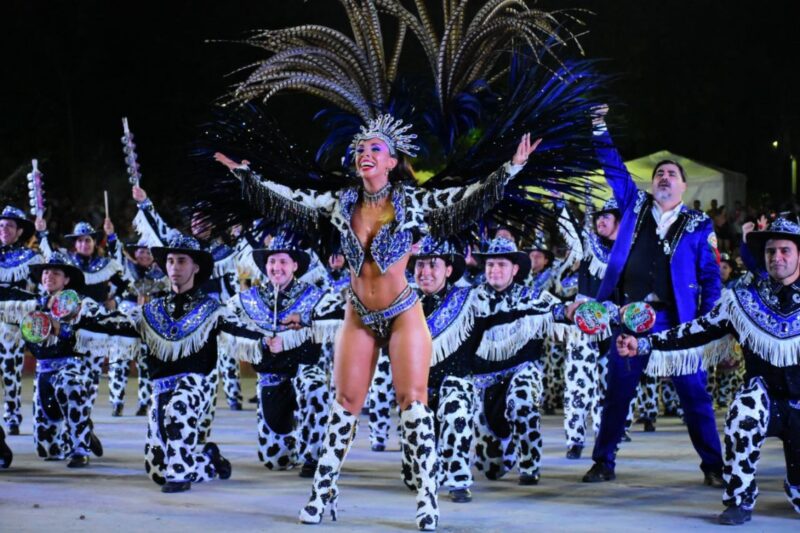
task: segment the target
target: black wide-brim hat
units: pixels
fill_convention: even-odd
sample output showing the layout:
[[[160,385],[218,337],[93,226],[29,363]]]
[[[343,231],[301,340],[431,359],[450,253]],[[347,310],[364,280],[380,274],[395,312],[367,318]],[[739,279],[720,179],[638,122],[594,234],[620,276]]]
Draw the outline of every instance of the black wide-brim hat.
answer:
[[[297,263],[298,267],[294,277],[299,278],[306,273],[310,264],[310,256],[306,252],[296,249],[284,248],[268,249],[270,248],[253,249],[253,259],[255,263],[265,276],[267,275],[266,266],[266,262],[270,256],[279,253],[286,253]]]
[[[441,258],[450,264],[452,271],[450,275],[447,279],[451,282],[456,282],[462,277],[466,269],[466,263],[465,258],[452,243],[446,240],[437,240],[427,234],[420,242],[417,252],[412,255],[407,267],[408,271],[413,273],[416,264],[416,260],[428,258]]]
[[[144,248],[150,249],[151,247],[147,245],[140,242],[129,242],[124,245],[125,252],[134,257],[136,250]]]
[[[485,252],[472,253],[474,257],[484,265],[487,259],[494,258],[504,258],[519,266],[518,272],[514,279],[517,282],[521,282],[526,279],[531,269],[531,260],[527,252],[517,250],[516,244],[506,239],[500,238],[491,240],[488,250]]]
[[[35,233],[35,226],[33,222],[28,219],[23,211],[13,206],[7,205],[0,214],[0,219],[14,220],[18,227],[23,230],[19,240],[21,242],[27,242]]]
[[[61,252],[53,252],[47,262],[34,264],[29,266],[29,276],[32,281],[38,285],[41,281],[43,271],[48,270],[61,270],[70,280],[64,289],[70,289],[81,292],[85,286],[85,281],[83,273],[79,268],[69,263],[67,258]]]
[[[748,234],[746,238],[746,243],[749,250],[753,257],[760,266],[765,268],[764,251],[767,241],[775,239],[787,240],[794,241],[800,251],[800,225],[783,217],[780,217],[773,221],[766,230],[760,231],[754,231]]]
[[[179,254],[188,255],[199,266],[199,270],[194,279],[194,287],[200,286],[210,278],[213,271],[214,261],[212,254],[202,249],[197,240],[191,237],[181,235],[170,240],[169,246],[151,247],[151,252],[156,262],[163,272],[167,273],[166,264],[166,259],[169,254]]]

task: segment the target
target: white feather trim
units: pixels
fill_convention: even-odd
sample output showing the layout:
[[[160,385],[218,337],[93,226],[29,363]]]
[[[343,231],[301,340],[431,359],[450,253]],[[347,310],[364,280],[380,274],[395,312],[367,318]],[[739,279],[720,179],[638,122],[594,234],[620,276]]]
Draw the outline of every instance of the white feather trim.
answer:
[[[589,251],[586,256],[590,258],[590,261],[588,267],[589,273],[593,276],[597,278],[602,278],[606,275],[607,263],[602,262],[597,256]]]
[[[164,246],[164,243],[158,234],[151,225],[141,208],[139,209],[132,222],[133,228],[141,236],[141,241],[144,245],[149,247],[158,246]]]
[[[221,330],[217,337],[219,352],[230,356],[238,360],[257,364],[261,361],[262,353],[261,341],[253,339],[235,336]]]

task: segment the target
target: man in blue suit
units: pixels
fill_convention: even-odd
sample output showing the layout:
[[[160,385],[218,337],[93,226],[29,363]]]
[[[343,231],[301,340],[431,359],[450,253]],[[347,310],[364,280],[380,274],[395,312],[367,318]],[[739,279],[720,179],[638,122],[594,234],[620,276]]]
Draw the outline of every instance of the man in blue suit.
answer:
[[[656,324],[653,333],[694,319],[710,311],[720,295],[721,287],[716,240],[711,219],[706,214],[686,208],[681,199],[686,188],[686,177],[681,166],[673,161],[660,161],[654,168],[650,193],[638,190],[606,130],[603,116],[607,109],[602,109],[595,119],[598,155],[603,164],[605,175],[622,214],[618,236],[612,248],[606,272],[597,295],[597,301],[611,300],[618,304],[646,300],[657,312]],[[624,433],[626,415],[641,375],[648,362],[647,358],[628,359],[619,357],[613,342],[609,357],[607,396],[592,457],[595,463],[583,478],[584,483],[615,480],[616,451]],[[710,395],[706,391],[706,374],[699,369],[694,374],[673,378],[685,414],[684,418],[692,443],[700,458],[705,485],[723,487],[721,449]]]

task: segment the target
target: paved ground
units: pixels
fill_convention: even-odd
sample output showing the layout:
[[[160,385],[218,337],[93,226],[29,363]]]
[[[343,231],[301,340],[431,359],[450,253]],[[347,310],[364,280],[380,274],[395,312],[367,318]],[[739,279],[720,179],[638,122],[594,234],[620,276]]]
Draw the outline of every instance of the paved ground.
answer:
[[[249,405],[244,412],[231,412],[220,406],[213,436],[235,468],[231,480],[195,485],[189,493],[165,495],[144,475],[142,454],[146,421],[133,416],[133,390],[129,389],[127,412],[123,418],[111,418],[103,390],[93,418],[107,454],[85,471],[68,470],[64,463],[44,462],[36,457],[31,438],[30,403],[26,403],[22,436],[8,438],[15,455],[12,469],[0,471],[0,532],[35,531],[233,531],[309,531],[309,527],[296,524],[297,512],[309,494],[310,481],[297,478],[297,471],[270,472],[258,463],[255,450],[255,410]],[[636,429],[633,442],[625,445],[620,458],[617,481],[593,486],[577,482],[590,465],[590,459],[565,460],[560,417],[551,416],[544,419],[545,448],[541,485],[523,488],[516,484],[516,475],[494,483],[480,478],[473,488],[474,502],[455,505],[442,496],[440,531],[477,532],[550,531],[720,531],[713,518],[721,510],[720,491],[702,486],[695,455],[682,425],[674,419],[661,419],[656,433],[646,434]],[[341,476],[340,521],[327,521],[316,531],[413,531],[414,497],[399,482],[399,455],[395,441],[385,453],[372,453],[368,447],[366,420],[362,420],[361,430]],[[769,439],[760,466],[761,495],[755,518],[742,531],[800,531],[800,517],[792,511],[782,492],[784,468],[780,441]],[[245,381],[245,391],[252,395],[253,381]],[[25,382],[25,397],[30,396],[30,382]]]

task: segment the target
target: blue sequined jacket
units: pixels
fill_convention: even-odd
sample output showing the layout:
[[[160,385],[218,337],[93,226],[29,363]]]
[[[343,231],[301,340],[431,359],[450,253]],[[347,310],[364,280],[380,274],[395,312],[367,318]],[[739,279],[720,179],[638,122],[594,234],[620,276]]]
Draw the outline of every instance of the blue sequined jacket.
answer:
[[[678,227],[671,242],[670,271],[679,322],[685,322],[709,311],[720,297],[721,281],[717,259],[716,240],[711,219],[702,213],[684,207],[675,222]],[[612,247],[605,275],[597,294],[597,300],[610,300],[615,299],[615,303],[626,303],[615,297],[615,291],[620,283],[631,248],[643,217],[652,216],[651,209],[654,200],[651,194],[638,190],[608,134],[604,133],[598,140],[597,149],[607,181],[613,192],[622,214],[618,236]]]

